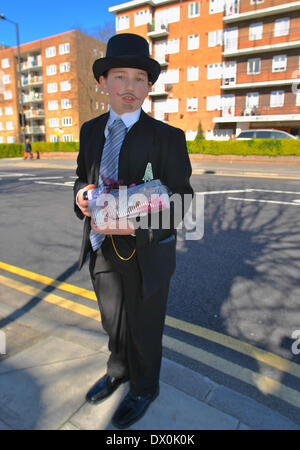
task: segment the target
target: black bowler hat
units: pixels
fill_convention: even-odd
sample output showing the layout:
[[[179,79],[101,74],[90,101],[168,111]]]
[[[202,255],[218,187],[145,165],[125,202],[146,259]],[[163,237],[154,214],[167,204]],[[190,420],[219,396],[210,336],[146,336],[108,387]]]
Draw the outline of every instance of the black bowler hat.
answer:
[[[148,42],[142,37],[136,34],[124,33],[122,34],[118,34],[114,36],[108,41],[106,53],[106,57],[98,59],[93,63],[93,72],[96,79],[98,82],[100,76],[110,69],[123,67],[135,68],[144,70],[148,73],[149,81],[155,83],[161,71],[161,66],[155,59],[150,58]]]

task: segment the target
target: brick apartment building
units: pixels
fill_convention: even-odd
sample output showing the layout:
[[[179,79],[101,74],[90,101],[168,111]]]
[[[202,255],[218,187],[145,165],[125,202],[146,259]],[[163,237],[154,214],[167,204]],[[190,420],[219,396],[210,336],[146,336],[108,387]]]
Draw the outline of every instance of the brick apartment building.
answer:
[[[25,44],[20,46],[21,60],[21,69],[20,73],[23,108],[25,119],[25,136],[29,136],[32,142],[37,141],[75,141],[79,139],[80,126],[83,122],[108,110],[108,97],[100,91],[98,85],[94,79],[91,68],[94,60],[106,54],[106,45],[98,40],[77,30],[67,32]],[[18,77],[17,48],[2,48],[0,50],[0,143],[22,142],[22,132],[19,119],[19,106],[20,93]]]
[[[300,97],[295,80],[300,77],[300,2],[279,0],[204,0],[200,1],[178,0],[134,0],[109,8],[116,16],[116,33],[129,32],[140,34],[149,41],[153,57],[161,63],[162,71],[159,79],[144,105],[144,109],[153,116],[185,130],[187,139],[195,139],[200,122],[206,139],[227,139],[239,133],[241,129],[256,128],[276,128],[300,134]]]

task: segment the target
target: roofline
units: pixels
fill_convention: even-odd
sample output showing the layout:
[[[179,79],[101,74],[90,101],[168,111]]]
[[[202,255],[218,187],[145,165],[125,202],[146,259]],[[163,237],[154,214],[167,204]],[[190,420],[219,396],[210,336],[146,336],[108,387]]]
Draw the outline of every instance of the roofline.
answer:
[[[151,7],[159,6],[170,3],[173,3],[177,0],[131,0],[131,1],[123,3],[113,6],[108,9],[109,12],[113,13],[117,13],[123,11],[130,10],[140,6],[146,5],[153,6]]]

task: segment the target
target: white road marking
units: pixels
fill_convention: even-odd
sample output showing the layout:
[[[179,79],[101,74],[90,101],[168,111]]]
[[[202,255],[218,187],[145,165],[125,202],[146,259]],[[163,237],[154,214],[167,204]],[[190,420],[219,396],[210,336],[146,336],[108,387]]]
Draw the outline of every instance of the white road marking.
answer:
[[[280,201],[268,200],[256,199],[246,198],[242,198],[228,197],[228,199],[238,201],[243,201],[256,202],[267,203],[278,204],[282,204],[296,206],[300,206],[300,203],[298,204],[294,202],[288,202]]]
[[[18,173],[6,173],[0,172],[0,176],[3,177],[13,177],[32,176],[33,178],[34,174]]]
[[[48,179],[62,179],[65,177],[61,176],[47,176],[43,177],[39,177],[25,178],[19,178],[18,181],[27,181]]]
[[[75,184],[74,183],[73,181],[68,181],[63,183],[55,182],[39,181],[34,181],[34,183],[39,184],[43,184],[58,185],[71,187]]]

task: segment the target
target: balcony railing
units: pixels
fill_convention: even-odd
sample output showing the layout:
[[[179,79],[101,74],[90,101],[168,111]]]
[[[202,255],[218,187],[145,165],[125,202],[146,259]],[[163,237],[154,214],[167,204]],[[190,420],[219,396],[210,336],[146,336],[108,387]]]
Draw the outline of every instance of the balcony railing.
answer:
[[[167,37],[169,34],[169,26],[167,23],[153,22],[152,24],[148,24],[148,34],[147,32],[148,37],[157,38],[163,37]]]
[[[28,95],[23,95],[23,103],[34,102],[42,101],[43,99],[43,93],[36,93]]]
[[[45,134],[45,126],[43,125],[41,126],[37,126],[29,127],[31,126],[26,126],[24,132],[25,130],[25,134]]]
[[[39,119],[43,117],[44,117],[45,113],[46,112],[42,109],[35,109],[33,110],[25,111],[25,118],[28,119]]]
[[[284,8],[288,5],[293,5],[293,3],[298,3],[291,0],[266,0],[262,2],[257,1],[252,4],[247,0],[233,0],[225,2],[224,10],[224,14],[226,17],[235,14],[239,14],[255,12],[259,12],[259,11],[274,7],[280,7]]]
[[[261,47],[278,45],[280,43],[279,48],[285,49],[285,43],[287,47],[294,43],[297,44],[300,40],[300,27],[296,27],[284,32],[279,36],[275,36],[273,32],[263,33],[261,37],[257,36],[253,39],[249,39],[249,32],[239,35],[238,38],[228,38],[230,37],[224,39],[223,52],[228,53],[249,49],[255,53],[255,50]]]
[[[152,91],[149,92],[149,96],[163,96],[168,95],[168,93],[165,88],[165,84],[161,83],[157,83],[153,86]]]
[[[33,69],[36,69],[37,67],[41,67],[42,63],[41,62],[41,58],[36,59],[38,60],[30,61],[25,61],[22,63],[21,64],[21,71]]]
[[[43,83],[43,79],[42,76],[35,76],[28,79],[22,79],[22,87],[25,87],[34,85],[38,85]]]
[[[266,120],[266,116],[268,116],[267,120],[271,120],[274,115],[300,115],[300,107],[294,104],[288,105],[284,104],[286,105],[274,107],[268,106],[243,106],[245,107],[234,106],[222,107],[219,111],[219,117],[225,118],[229,119],[235,117],[244,117],[254,121],[259,119]]]
[[[260,69],[260,72],[257,73],[239,72],[238,67],[236,75],[228,76],[223,76],[221,80],[221,84],[223,88],[243,88],[244,85],[253,85],[251,86],[244,86],[248,88],[251,87],[255,88],[256,86],[261,87],[271,85],[276,85],[293,84],[291,83],[300,84],[300,69],[296,66],[285,69],[284,67],[279,70],[272,71],[272,66],[270,60],[270,67],[264,70]]]

